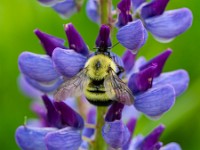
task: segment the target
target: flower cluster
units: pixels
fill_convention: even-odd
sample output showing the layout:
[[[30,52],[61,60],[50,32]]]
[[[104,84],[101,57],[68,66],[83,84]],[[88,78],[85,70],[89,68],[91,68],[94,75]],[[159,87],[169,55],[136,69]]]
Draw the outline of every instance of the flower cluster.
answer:
[[[35,150],[41,149],[42,150],[48,149],[49,150],[57,149],[62,150],[68,149],[69,150],[76,150],[79,148],[83,150],[87,150],[89,146],[90,142],[88,139],[92,138],[94,134],[94,129],[90,127],[95,124],[95,120],[96,110],[93,108],[88,109],[87,118],[88,127],[83,125],[83,118],[69,106],[72,101],[69,104],[70,98],[63,102],[55,102],[45,95],[43,95],[42,98],[45,108],[38,105],[34,105],[33,110],[40,116],[40,120],[37,120],[37,122],[30,121],[26,124],[17,128],[16,133],[16,140],[18,145],[24,150],[28,149]],[[127,150],[127,149],[134,150],[147,150],[152,149],[159,150],[181,150],[180,146],[176,143],[171,143],[164,146],[159,140],[159,138],[164,130],[165,126],[160,125],[145,137],[139,135],[131,139],[131,135],[133,134],[136,124],[136,118],[130,118],[126,125],[121,121],[121,115],[122,105],[115,103],[109,110],[105,118],[106,122],[102,129],[102,133],[104,140],[108,143],[111,148],[118,148],[122,147],[122,149]],[[116,115],[112,115],[117,113],[115,112],[120,112]]]
[[[38,0],[41,4],[48,7],[52,7],[55,11],[61,15],[61,17],[67,18],[69,17],[76,12],[79,11],[81,6],[83,2],[83,0]]]
[[[117,6],[117,10],[113,9],[113,16],[117,13],[118,18],[115,19],[115,24],[118,28],[122,28],[122,27],[131,29],[130,24],[134,24],[137,20],[141,20],[145,28],[146,36],[148,30],[155,38],[155,39],[161,42],[169,42],[179,35],[187,30],[191,26],[192,22],[192,15],[191,11],[187,8],[183,8],[172,10],[165,11],[166,7],[170,0],[153,0],[149,2],[145,0],[121,0]],[[68,18],[82,6],[82,0],[62,0],[64,1],[56,0],[40,0],[38,1],[45,5],[50,5],[54,9],[60,14]],[[98,0],[87,0],[86,11],[88,18],[97,23],[100,23],[100,16],[99,9],[100,5]]]
[[[139,135],[132,137],[139,114],[143,113],[151,119],[158,119],[174,105],[176,98],[180,95],[188,88],[189,78],[187,71],[181,69],[169,72],[162,73],[165,64],[172,52],[172,49],[167,49],[148,61],[143,57],[137,57],[139,50],[146,42],[149,30],[158,41],[169,41],[185,31],[191,26],[192,19],[192,15],[189,9],[185,8],[171,11],[164,11],[169,0],[154,0],[150,2],[143,0],[122,0],[117,5],[118,13],[115,25],[118,29],[116,37],[119,43],[125,47],[125,51],[122,57],[119,56],[111,51],[112,45],[110,37],[111,28],[107,25],[101,25],[95,43],[98,51],[94,52],[90,51],[88,46],[72,23],[68,23],[64,27],[68,42],[67,47],[64,40],[36,29],[34,32],[39,39],[42,46],[47,54],[36,54],[29,52],[22,52],[18,59],[18,63],[21,73],[19,82],[22,90],[28,95],[34,99],[32,106],[33,109],[38,115],[40,119],[34,120],[29,119],[24,125],[17,128],[15,136],[17,144],[21,149],[38,150],[53,150],[57,149],[62,150],[75,150],[79,149],[84,150],[95,149],[98,142],[107,143],[107,149],[140,150],[181,150],[180,146],[174,142],[163,146],[159,139],[165,127],[161,124],[146,136]],[[134,101],[130,106],[125,106],[127,97],[123,92],[127,92],[120,89],[124,87],[115,85],[113,91],[123,94],[118,96],[121,101],[114,99],[108,109],[105,107],[95,107],[89,104],[82,91],[80,98],[75,96],[77,93],[70,89],[65,90],[63,95],[71,95],[75,97],[67,97],[60,102],[58,98],[52,95],[70,80],[75,78],[84,68],[90,59],[95,57],[99,53],[105,55],[118,67],[115,72],[116,80],[127,88]],[[50,6],[63,16],[69,17],[73,13],[79,10],[82,5],[82,0],[39,0],[39,2],[45,5]],[[95,0],[88,0],[86,8],[88,16],[94,21],[100,23],[99,3]],[[103,79],[103,83],[101,88],[106,90],[105,79]],[[82,85],[78,82],[73,84],[81,89]],[[94,66],[98,69],[100,65],[98,61]],[[98,117],[101,109],[102,116]],[[38,101],[43,100],[43,105]],[[97,86],[93,86],[98,89],[99,82]],[[79,81],[84,80],[80,78]]]

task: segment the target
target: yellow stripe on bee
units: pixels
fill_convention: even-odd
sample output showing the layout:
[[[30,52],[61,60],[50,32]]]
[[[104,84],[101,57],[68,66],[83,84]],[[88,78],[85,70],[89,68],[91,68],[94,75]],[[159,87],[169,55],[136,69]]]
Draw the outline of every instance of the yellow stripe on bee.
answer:
[[[85,89],[84,95],[85,93],[86,98],[92,101],[105,101],[110,100],[110,99],[107,94],[108,93],[96,93],[90,92],[86,90]]]

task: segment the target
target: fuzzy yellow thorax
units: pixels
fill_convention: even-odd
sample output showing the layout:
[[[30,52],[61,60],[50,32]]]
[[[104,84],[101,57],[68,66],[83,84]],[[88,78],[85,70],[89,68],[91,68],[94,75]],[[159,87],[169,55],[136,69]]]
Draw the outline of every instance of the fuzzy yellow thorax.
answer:
[[[109,57],[103,54],[97,54],[99,55],[95,55],[88,60],[85,65],[86,68],[87,66],[87,75],[92,79],[97,80],[101,80],[105,78],[107,76],[109,67],[115,71],[116,73],[117,67],[114,61]]]

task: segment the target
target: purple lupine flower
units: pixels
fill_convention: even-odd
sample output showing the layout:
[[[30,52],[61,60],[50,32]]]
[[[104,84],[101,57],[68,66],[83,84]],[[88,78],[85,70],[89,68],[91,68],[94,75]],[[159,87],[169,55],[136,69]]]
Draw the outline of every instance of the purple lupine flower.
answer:
[[[178,70],[167,73],[161,73],[165,63],[167,59],[170,55],[172,51],[168,49],[148,62],[142,57],[138,59],[135,63],[135,65],[125,63],[124,66],[132,65],[132,67],[132,69],[127,71],[128,85],[131,90],[132,90],[133,94],[135,97],[134,105],[136,109],[153,118],[157,118],[172,107],[175,101],[175,98],[181,94],[187,89],[189,81],[189,77],[186,71],[184,70]],[[134,57],[130,55],[132,54],[127,52],[124,54],[128,56],[125,57]],[[129,66],[130,69],[131,67],[131,66]]]
[[[71,16],[75,13],[79,11],[82,5],[82,1],[80,0],[81,1],[71,0],[38,0],[42,5],[52,7],[57,13],[61,15],[61,17],[65,18],[69,18]]]
[[[46,6],[50,6],[54,5],[60,1],[61,0],[38,0],[41,4]],[[65,0],[63,0],[63,1],[64,1]]]
[[[125,47],[130,50],[134,53],[137,53],[140,48],[145,44],[147,37],[147,33],[143,25],[142,21],[138,20],[137,20],[133,22],[132,22],[121,28],[119,30],[117,34],[117,38],[120,43],[121,44]]]
[[[43,101],[47,110],[46,112],[42,111],[41,112],[41,107],[37,107],[38,110],[36,110],[39,114],[42,119],[43,117],[43,121],[41,122],[41,126],[35,126],[29,123],[29,124],[22,126],[18,127],[15,134],[16,138],[16,141],[19,147],[23,149],[37,150],[50,149],[61,149],[77,150],[79,146],[80,146],[82,141],[80,132],[84,125],[82,117],[71,108],[64,102],[54,102],[51,100],[45,95],[43,96],[42,97]]]
[[[65,27],[66,34],[68,38],[70,49],[66,50],[67,49],[56,48],[53,53],[53,56],[52,56],[56,70],[64,76],[68,78],[70,78],[78,74],[84,67],[88,59],[89,58],[93,56],[93,54],[89,55],[86,55],[90,53],[85,53],[85,48],[88,46],[85,46],[84,42],[80,36],[74,36],[78,34],[74,27],[73,28],[72,24],[67,24]],[[107,50],[111,47],[111,42],[109,37],[110,35],[110,29],[107,25],[102,25],[98,36],[96,40],[96,45],[99,51],[99,52]],[[119,32],[119,36],[122,36],[122,41],[120,38],[119,42],[121,42],[126,38],[133,47],[137,47],[142,42],[143,38],[143,33],[144,35],[143,29],[139,29],[142,28],[142,24],[140,22],[137,26],[137,29],[142,32],[137,33],[139,39],[141,36],[141,40],[137,40],[132,43],[133,39],[127,39],[127,34],[123,32]],[[64,99],[67,97],[74,96],[74,94],[78,94],[82,92],[74,92],[75,91],[69,89],[69,90],[62,91],[62,88],[55,95],[55,99],[59,101]],[[121,58],[115,54],[111,52],[110,53],[110,54],[116,64],[123,67],[123,64]],[[65,83],[62,87],[67,86],[68,84],[69,83]],[[80,91],[81,89],[82,84],[80,83],[76,86],[80,85]],[[83,45],[81,46],[81,50],[78,45]],[[127,46],[127,43],[123,44]],[[79,81],[78,79],[77,81],[76,85]]]
[[[123,58],[126,58],[127,61],[122,62],[121,58],[113,53],[111,53],[115,58],[113,57],[114,61],[121,66],[125,66],[125,70],[129,88],[132,90],[135,100],[134,105],[136,109],[142,112],[151,117],[155,118],[160,116],[172,107],[175,101],[175,98],[186,90],[189,80],[187,72],[183,70],[173,71],[175,72],[161,74],[164,64],[168,57],[171,53],[171,50],[167,50],[161,54],[148,62],[142,58],[137,61],[130,63],[131,59],[135,59],[135,54],[131,53],[130,51],[126,52]],[[73,50],[67,50],[59,48],[56,48],[53,53],[53,59],[56,69],[64,76],[69,78],[77,74],[83,67],[88,58],[82,54],[78,53]],[[108,30],[109,28],[103,25],[101,28],[100,33],[97,39],[96,43],[98,47],[103,47],[110,46],[109,34]],[[72,25],[70,23],[66,28],[73,30],[71,31],[76,33],[74,28],[67,28]],[[67,36],[69,39],[71,34],[67,34]],[[179,78],[179,80],[175,79]]]
[[[67,37],[69,41],[69,45],[71,45],[71,49],[66,50],[66,49],[61,48],[57,48],[54,50],[53,57],[54,63],[56,67],[56,71],[57,70],[63,75],[67,77],[71,77],[79,72],[79,71],[84,65],[87,60],[88,56],[89,58],[88,51],[86,54],[84,51],[87,50],[83,48],[83,51],[80,49],[76,49],[80,46],[77,45],[83,45],[80,47],[88,47],[84,45],[86,45],[80,36],[75,29],[72,24],[67,24],[65,27]],[[144,29],[141,23],[139,21],[136,25],[132,25],[133,27],[137,29],[138,30],[133,31],[134,35],[139,38],[138,39],[130,38],[129,34],[125,32],[118,32],[119,42],[126,47],[132,49],[138,49],[139,45],[145,41],[144,34]],[[122,65],[120,61],[122,60],[120,58],[113,53],[110,54],[113,55],[114,60],[120,65]],[[104,45],[107,46],[111,46],[110,40],[109,35],[109,33],[107,37],[102,36],[107,44],[108,41],[108,45]],[[101,28],[102,31],[99,33],[105,32],[106,34],[106,29],[109,27],[104,25]],[[100,38],[98,36],[96,43],[97,46],[99,47]],[[74,38],[74,35],[77,35],[77,38]],[[102,34],[98,35],[101,36],[101,35]]]
[[[124,105],[120,103],[116,102],[109,108],[109,109],[106,115],[105,120],[105,124],[102,129],[102,133],[103,137],[107,144],[108,144],[113,148],[120,148],[124,146],[129,141],[130,137],[131,137],[130,132],[128,128],[123,122],[121,119],[121,116]]]
[[[127,50],[127,51],[123,57],[124,63],[120,57],[113,53],[111,53],[111,56],[116,63],[120,66],[124,66],[126,74],[125,76],[128,80],[128,87],[132,90],[135,100],[134,105],[136,109],[144,113],[149,116],[153,117],[157,117],[161,115],[172,107],[175,101],[175,97],[179,95],[184,92],[187,87],[189,79],[186,71],[182,70],[174,71],[175,72],[161,74],[164,64],[166,60],[171,53],[171,50],[168,50],[148,62],[141,58],[137,61],[132,60],[130,59],[135,59],[135,54],[134,54]],[[64,48],[61,41],[54,38],[43,33],[46,37],[45,40],[41,40],[43,46],[49,42],[55,42],[55,44],[50,44],[52,48],[48,49],[50,56],[45,55],[41,57],[35,54],[31,54],[27,52],[22,53],[19,58],[19,66],[21,71],[26,77],[28,81],[34,85],[31,81],[44,82],[52,82],[52,80],[66,78],[70,78],[77,74],[83,68],[89,57],[93,57],[89,53],[88,48],[83,40],[72,24],[67,24],[65,27],[66,34],[67,36],[70,49]],[[107,48],[111,46],[109,35],[109,30],[110,30],[108,26],[102,25],[99,35],[97,38],[96,43],[97,47],[103,48]],[[134,47],[142,42],[137,40],[137,42],[134,41]],[[123,32],[118,32],[118,35],[125,36]],[[130,43],[134,39],[126,39]],[[140,21],[136,22],[141,25]],[[139,25],[138,28],[142,28]],[[58,87],[56,83],[56,88]],[[37,67],[34,65],[37,64]],[[45,36],[41,36],[44,38]]]
[[[24,75],[20,75],[18,78],[18,84],[20,88],[21,91],[26,95],[32,98],[38,99],[42,96],[42,92],[41,92],[32,86],[27,82],[23,76]]]
[[[88,125],[92,125],[95,126],[96,122],[96,109],[94,108],[90,108],[92,109],[89,109],[86,120],[86,122]],[[85,137],[91,140],[91,142],[95,133],[95,129],[90,127],[85,127],[82,132],[83,139]],[[87,142],[89,141],[84,141],[84,139],[81,145],[81,148],[85,150],[88,150],[89,148],[89,144],[91,144]]]
[[[35,88],[45,93],[51,92],[58,88],[58,87],[63,81],[63,80],[60,76],[60,75],[55,69],[51,58],[53,50],[57,47],[64,48],[65,48],[64,44],[64,40],[61,39],[45,33],[40,31],[41,30],[36,29],[34,32],[39,39],[41,44],[43,47],[47,55],[42,54],[36,54],[29,52],[25,52],[21,53],[18,59],[19,68],[22,74],[25,81],[26,82]]]
[[[118,4],[118,8],[120,11],[118,18],[117,26],[123,29],[123,28],[127,28],[128,25],[137,21],[138,19],[141,20],[147,31],[151,32],[156,39],[161,42],[168,42],[184,32],[191,26],[193,17],[191,11],[187,8],[182,8],[174,10],[166,11],[165,10],[166,7],[169,1],[170,0],[155,0],[150,2],[146,2],[146,0],[120,0],[122,1]],[[131,11],[130,6],[131,8],[131,3],[132,1],[133,9],[133,15],[130,15]]]
[[[87,15],[90,20],[99,24],[100,23],[100,19],[99,10],[98,11],[99,7],[99,4],[97,0],[88,0],[87,3],[86,7],[86,11]]]
[[[164,130],[164,126],[162,125],[159,126],[154,129],[150,134],[145,137],[144,138],[142,135],[134,136],[133,140],[132,138],[132,134],[133,135],[137,120],[134,118],[129,119],[126,125],[125,125],[121,119],[122,117],[122,113],[124,106],[125,105],[115,102],[117,103],[112,104],[107,113],[105,119],[105,124],[102,129],[102,134],[104,139],[108,145],[112,148],[116,149],[120,148],[123,150],[170,150],[170,148],[176,150],[181,150],[180,146],[178,144],[174,143],[167,144],[166,146],[163,146],[162,142],[158,141],[161,135]]]
[[[133,138],[129,146],[129,150],[173,150],[171,149],[176,150],[181,150],[180,146],[179,145],[179,144],[173,142],[168,144],[164,146],[163,147],[163,143],[159,141],[159,139],[164,130],[165,127],[162,125],[160,125],[157,127],[150,133],[145,137],[144,137],[141,135],[139,135]]]
[[[63,81],[62,77],[69,78],[75,75],[79,72],[81,68],[83,68],[85,63],[90,56],[88,48],[84,41],[80,35],[73,26],[72,24],[66,24],[65,29],[69,45],[69,49],[64,46],[64,40],[45,33],[37,29],[36,28],[35,33],[39,39],[41,44],[46,51],[47,55],[36,54],[29,52],[25,52],[21,53],[18,59],[19,67],[24,79],[31,85],[35,88],[45,93],[51,92],[58,88]],[[138,30],[132,30],[134,36],[137,37],[137,40],[125,32],[120,31],[118,32],[119,42],[126,47],[133,50],[136,52],[141,45],[145,40],[144,35],[145,37],[144,29],[141,22],[137,22],[136,24],[130,25],[134,28]],[[113,53],[110,54],[114,56],[112,56],[115,61],[122,61]],[[104,46],[111,46],[111,41],[105,41],[109,44]],[[101,38],[107,38],[110,40],[108,33],[108,37],[104,37],[103,34]],[[120,62],[116,62],[121,66],[123,66]],[[106,26],[102,26],[102,28],[109,28]],[[52,58],[55,60],[52,63]],[[104,32],[103,29],[100,33]],[[52,54],[54,54],[53,58]]]

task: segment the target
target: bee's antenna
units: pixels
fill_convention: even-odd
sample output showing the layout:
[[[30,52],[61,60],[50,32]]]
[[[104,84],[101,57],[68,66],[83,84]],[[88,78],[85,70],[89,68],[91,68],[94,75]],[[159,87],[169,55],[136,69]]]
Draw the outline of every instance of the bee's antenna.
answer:
[[[118,45],[120,43],[118,42],[112,46],[111,49]]]

